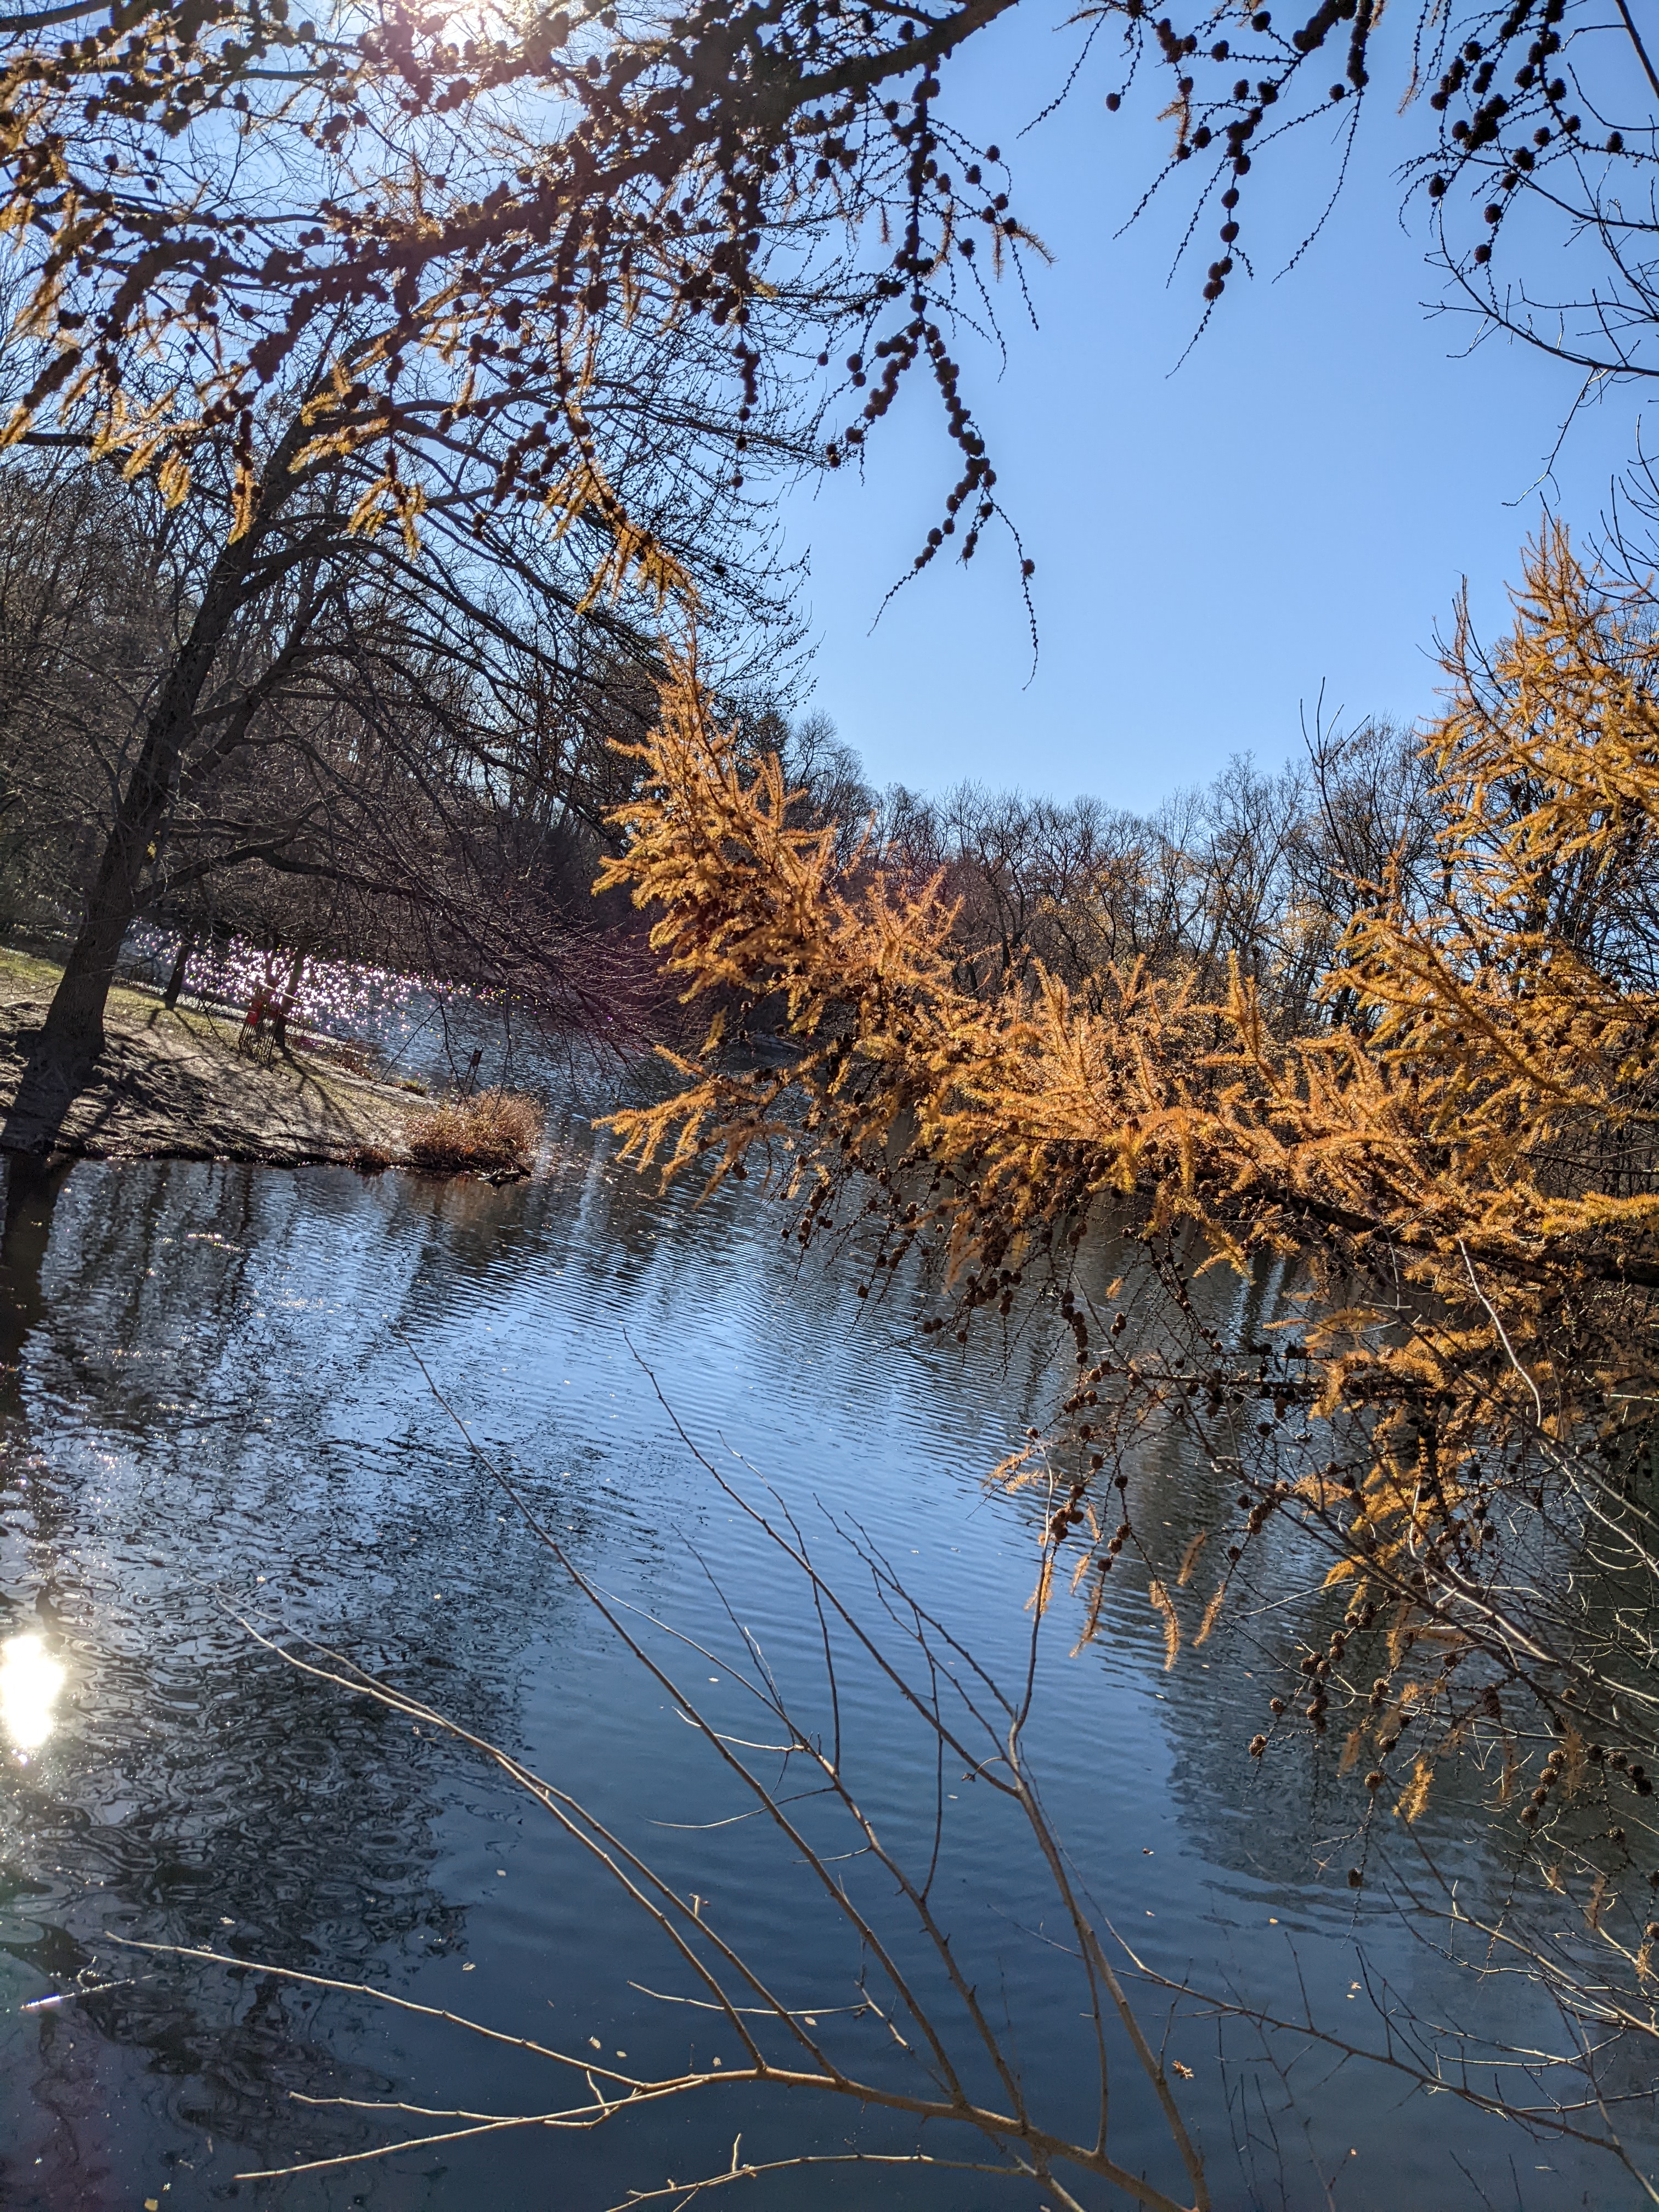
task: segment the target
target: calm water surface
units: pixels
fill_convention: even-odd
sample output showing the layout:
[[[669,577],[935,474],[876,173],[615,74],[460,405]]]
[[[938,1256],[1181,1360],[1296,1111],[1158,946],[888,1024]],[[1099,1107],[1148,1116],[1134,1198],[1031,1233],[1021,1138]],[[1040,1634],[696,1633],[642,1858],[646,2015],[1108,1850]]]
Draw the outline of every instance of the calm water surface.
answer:
[[[690,1454],[672,1419],[753,1496],[775,1485],[866,1612],[874,1600],[827,1521],[854,1522],[946,1624],[1018,1679],[1040,1505],[985,1490],[983,1474],[1053,1401],[1060,1334],[1036,1305],[1015,1340],[959,1348],[916,1336],[914,1285],[860,1301],[854,1273],[799,1260],[761,1201],[733,1189],[702,1210],[618,1169],[572,1111],[547,1174],[514,1188],[182,1164],[83,1165],[11,1215],[0,1293],[13,1379],[0,1402],[0,1638],[36,1636],[64,1685],[0,1769],[0,2205],[64,2212],[230,2202],[437,2212],[599,2207],[744,2157],[908,2148],[906,2122],[744,2091],[655,2108],[597,2134],[538,2130],[251,2182],[250,2169],[333,2158],[442,2124],[363,2104],[539,2112],[568,2095],[545,2063],[360,1993],[120,1948],[118,1936],[304,1969],[658,2072],[721,2049],[719,2026],[664,2000],[690,1987],[670,1949],[595,1866],[485,1758],[288,1662],[306,1636],[397,1684],[574,1792],[690,1893],[799,2005],[854,2005],[859,1953],[766,1822],[750,1820],[703,1744],[518,1518],[430,1391],[415,1356],[598,1584],[703,1645],[654,1644],[732,1733],[753,1735],[754,1711],[731,1675],[739,1620],[794,1695],[815,1698],[817,1623],[763,1536]],[[1438,2020],[1473,2007],[1470,1985],[1401,1929],[1380,1894],[1346,1887],[1352,1808],[1313,1762],[1249,1760],[1274,1664],[1320,1603],[1300,1590],[1166,1674],[1158,1619],[1125,1579],[1109,1635],[1073,1658],[1077,1613],[1063,1598],[1039,1672],[1030,1747],[1050,1808],[1099,1908],[1162,1971],[1294,2009],[1302,1998],[1362,2042],[1379,2032],[1364,1971]],[[1280,2050],[1275,2069],[1238,2029],[1183,2020],[1170,2041],[1220,2207],[1559,2208],[1639,2201],[1618,2173],[1325,2054]],[[994,1807],[958,1771],[947,1773],[940,1911],[1035,2096],[1086,2129],[1087,2044],[1052,1899]],[[931,1850],[933,1755],[854,1666],[841,1716],[865,1802],[902,1849]],[[1037,2201],[999,2179],[914,2167],[838,2166],[740,2185],[744,2203],[974,2208]],[[1176,1540],[1206,1516],[1212,1478],[1152,1457],[1136,1481]],[[1176,2181],[1155,2113],[1120,2067],[1115,2154]],[[1479,1825],[1453,1802],[1428,1816],[1471,1882],[1498,1883]]]

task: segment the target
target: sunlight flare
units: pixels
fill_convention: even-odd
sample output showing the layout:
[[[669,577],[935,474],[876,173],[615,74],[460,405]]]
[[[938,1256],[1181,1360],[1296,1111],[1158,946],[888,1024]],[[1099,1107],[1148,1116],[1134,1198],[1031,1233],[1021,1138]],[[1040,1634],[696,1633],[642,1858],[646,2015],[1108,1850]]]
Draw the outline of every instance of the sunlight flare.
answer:
[[[0,1723],[13,1747],[25,1755],[40,1747],[49,1737],[55,1723],[53,1708],[66,1673],[62,1664],[50,1656],[40,1637],[27,1633],[13,1638],[0,1647]]]

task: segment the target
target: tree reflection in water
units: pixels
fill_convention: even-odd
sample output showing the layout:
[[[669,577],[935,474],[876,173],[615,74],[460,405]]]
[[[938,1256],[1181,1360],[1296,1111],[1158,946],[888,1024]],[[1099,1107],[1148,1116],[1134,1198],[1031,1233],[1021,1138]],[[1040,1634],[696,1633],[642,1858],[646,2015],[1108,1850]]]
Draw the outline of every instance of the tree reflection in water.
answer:
[[[118,1952],[109,1936],[193,1947],[397,1991],[532,2038],[598,2040],[639,2065],[684,2063],[687,2038],[629,1984],[664,1989],[663,1960],[500,1783],[404,1713],[329,1690],[250,1641],[233,1614],[344,1651],[380,1680],[577,1789],[741,1922],[752,1951],[816,1993],[858,1969],[793,1911],[744,1824],[678,1842],[662,1826],[726,1817],[662,1693],[637,1680],[434,1411],[405,1337],[597,1583],[699,1633],[724,1633],[705,1561],[783,1674],[811,1659],[813,1625],[688,1463],[625,1349],[625,1327],[697,1441],[737,1443],[805,1509],[818,1495],[860,1522],[940,1619],[970,1621],[987,1663],[1017,1669],[1039,1502],[984,1498],[980,1480],[1043,1400],[1054,1342],[1030,1317],[1006,1348],[917,1346],[902,1283],[876,1303],[780,1249],[774,1224],[730,1192],[700,1213],[617,1174],[572,1124],[557,1178],[512,1190],[191,1165],[84,1165],[12,1199],[1,1256],[0,1638],[31,1635],[65,1672],[56,1729],[25,1765],[9,1756],[0,1809],[0,2203],[52,2211],[228,2198],[237,2171],[356,2149],[383,2136],[360,2114],[289,2097],[410,2100],[504,2111],[542,2091],[533,2070],[343,1992]],[[1200,1652],[1165,1676],[1156,1621],[1143,1605],[1079,1660],[1045,1662],[1038,1759],[1050,1811],[1095,1899],[1160,1971],[1279,1996],[1301,1976],[1340,2013],[1358,1976],[1355,1932],[1429,2010],[1457,1988],[1322,1861],[1319,1778],[1265,1792]],[[1211,2147],[1218,2202],[1323,2207],[1325,2177],[1344,2169],[1338,2204],[1481,2205],[1453,2156],[1487,2179],[1518,2154],[1528,2212],[1577,2204],[1601,2172],[1432,2100],[1401,2127],[1398,2086],[1350,2072],[1305,2111],[1265,2065],[1243,2086],[1193,2027],[1181,2030],[1182,2106]],[[665,2176],[718,2167],[741,2125],[746,2157],[845,2146],[849,2124],[754,2104],[745,2090],[708,2122],[679,2118],[628,2139],[439,2152],[279,2185],[283,2203],[322,2207],[607,2206]],[[951,1936],[1030,2025],[1018,2051],[1024,2074],[1080,2097],[1076,2009],[1062,2007],[1040,1889],[1018,1879],[977,1802],[957,1820]],[[860,1799],[903,1842],[932,1780],[878,1731],[859,1747]],[[923,2212],[1010,2201],[1005,2184],[911,2175],[853,2182],[856,2201]],[[1171,1522],[1205,1513],[1199,1470],[1150,1460],[1141,1476]],[[894,2145],[874,2118],[855,2124],[865,2148]],[[792,2205],[848,2201],[803,2180]],[[1157,2156],[1158,2118],[1123,2118]],[[1470,1882],[1502,1876],[1472,1847]]]

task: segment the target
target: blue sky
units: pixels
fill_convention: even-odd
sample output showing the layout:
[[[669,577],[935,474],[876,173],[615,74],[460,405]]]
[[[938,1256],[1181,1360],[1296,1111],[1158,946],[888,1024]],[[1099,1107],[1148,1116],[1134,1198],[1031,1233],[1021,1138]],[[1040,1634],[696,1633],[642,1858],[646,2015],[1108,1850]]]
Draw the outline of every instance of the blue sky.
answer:
[[[1042,648],[1035,676],[1013,556],[989,538],[969,568],[939,561],[872,625],[888,586],[906,570],[954,477],[951,449],[921,387],[886,420],[864,483],[843,474],[792,494],[782,514],[789,549],[811,561],[803,605],[817,644],[811,706],[830,714],[877,778],[936,790],[965,775],[1066,797],[1083,789],[1137,807],[1208,775],[1234,750],[1276,763],[1297,748],[1304,704],[1413,718],[1431,708],[1439,677],[1432,647],[1464,576],[1481,627],[1497,627],[1544,496],[1576,527],[1593,528],[1635,443],[1638,400],[1623,387],[1579,414],[1547,480],[1543,474],[1576,390],[1570,373],[1530,350],[1489,339],[1469,355],[1470,325],[1431,310],[1439,292],[1417,204],[1405,213],[1395,170],[1428,118],[1395,115],[1397,92],[1380,70],[1360,155],[1329,224],[1297,269],[1275,283],[1330,162],[1310,138],[1281,172],[1259,161],[1241,242],[1259,251],[1255,283],[1234,276],[1210,330],[1177,369],[1196,312],[1214,223],[1205,221],[1195,259],[1165,284],[1183,210],[1176,201],[1115,240],[1170,126],[1103,106],[1112,78],[1091,68],[1058,113],[1015,143],[1063,76],[1072,46],[1028,4],[971,48],[945,78],[946,101],[1014,160],[1014,204],[1056,255],[1052,268],[1034,267],[1035,331],[1010,285],[1001,287],[1009,366],[970,346],[966,387],[991,442],[1003,497],[1034,559]]]

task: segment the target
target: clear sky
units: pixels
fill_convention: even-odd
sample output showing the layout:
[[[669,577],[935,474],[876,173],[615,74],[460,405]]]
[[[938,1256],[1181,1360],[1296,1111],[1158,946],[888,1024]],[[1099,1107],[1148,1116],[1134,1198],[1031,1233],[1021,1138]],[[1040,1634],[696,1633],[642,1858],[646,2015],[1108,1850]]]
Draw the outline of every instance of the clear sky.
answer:
[[[936,790],[965,775],[1066,797],[1083,790],[1139,807],[1243,750],[1275,763],[1297,748],[1304,704],[1413,718],[1430,709],[1439,678],[1432,643],[1466,575],[1481,626],[1496,627],[1544,497],[1576,527],[1593,529],[1635,444],[1638,398],[1623,387],[1579,415],[1547,480],[1543,474],[1576,391],[1571,373],[1529,350],[1489,339],[1471,356],[1466,320],[1430,312],[1440,295],[1418,203],[1405,215],[1395,169],[1429,118],[1395,117],[1398,88],[1376,65],[1366,143],[1328,226],[1297,268],[1275,283],[1331,164],[1312,140],[1279,175],[1258,160],[1242,243],[1261,252],[1254,283],[1234,276],[1212,326],[1182,366],[1219,214],[1204,220],[1194,258],[1166,284],[1183,204],[1113,236],[1156,164],[1170,125],[1103,106],[1112,79],[1092,66],[1059,112],[1015,143],[1062,79],[1075,34],[1050,35],[1030,0],[945,75],[946,101],[1014,160],[1014,204],[1056,256],[1034,270],[1035,331],[1010,284],[1000,287],[1009,366],[970,346],[966,386],[989,438],[1003,497],[1034,556],[1041,649],[1035,676],[1012,552],[989,537],[969,568],[939,560],[871,626],[890,583],[906,571],[954,477],[954,454],[921,386],[881,428],[864,483],[846,474],[793,494],[783,511],[788,544],[811,562],[804,604],[817,645],[811,707],[830,714],[876,778]]]

